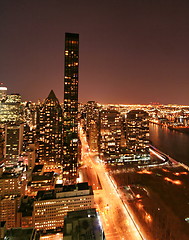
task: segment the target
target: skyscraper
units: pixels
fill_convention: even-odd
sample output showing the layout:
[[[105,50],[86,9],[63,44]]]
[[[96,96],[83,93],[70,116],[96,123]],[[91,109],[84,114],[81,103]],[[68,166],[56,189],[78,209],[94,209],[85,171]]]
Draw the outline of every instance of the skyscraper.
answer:
[[[141,163],[145,163],[149,161],[150,161],[149,144],[149,117],[148,113],[142,110],[132,110],[127,114],[126,125],[126,141],[127,155],[130,156],[133,161],[135,160],[136,162]]]
[[[63,117],[62,113],[62,109],[57,98],[54,93],[52,89],[42,106],[39,113],[39,146],[38,155],[40,162],[44,162],[48,167],[49,168],[54,168],[60,166],[62,161],[62,128],[63,126],[62,121]]]
[[[6,159],[6,165],[8,166],[17,165],[19,156],[20,155],[22,151],[23,139],[23,124],[18,124],[16,125],[10,124],[5,126],[5,142],[4,151],[4,155]]]
[[[6,99],[7,91],[7,87],[3,87],[2,83],[0,83],[0,101],[2,101]]]
[[[117,165],[119,161],[119,156],[121,148],[122,127],[121,115],[118,111],[110,109],[106,109],[108,110],[104,110],[100,111],[100,153],[106,164],[113,165]]]
[[[65,73],[64,80],[64,151],[63,174],[63,178],[69,182],[75,182],[77,175],[78,153],[78,77],[79,55],[79,34],[71,33],[65,33],[65,62],[64,75]]]
[[[21,113],[21,98],[20,94],[6,94],[7,88],[5,87],[0,87],[0,122],[1,124],[10,123],[15,123],[20,122],[22,118]]]

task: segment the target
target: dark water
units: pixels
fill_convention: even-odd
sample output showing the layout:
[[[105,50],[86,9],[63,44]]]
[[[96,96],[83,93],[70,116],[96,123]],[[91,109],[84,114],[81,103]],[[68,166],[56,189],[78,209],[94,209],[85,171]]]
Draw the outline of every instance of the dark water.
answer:
[[[150,124],[150,140],[152,141],[152,145],[153,145],[163,152],[169,155],[173,158],[178,161],[186,164],[189,165],[189,134],[182,133],[164,128],[158,125],[154,124]]]

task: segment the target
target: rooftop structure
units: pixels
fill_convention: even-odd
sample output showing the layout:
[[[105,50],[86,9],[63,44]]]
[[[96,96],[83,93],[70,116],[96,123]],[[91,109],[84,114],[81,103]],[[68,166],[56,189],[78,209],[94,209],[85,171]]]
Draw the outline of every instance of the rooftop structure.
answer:
[[[63,240],[75,240],[86,239],[101,240],[105,240],[105,236],[102,227],[98,214],[94,208],[89,209],[69,212],[68,212],[64,222],[64,234]]]
[[[5,239],[10,240],[39,240],[39,236],[36,231],[35,229],[31,228],[13,228],[9,230],[8,230],[6,234]]]

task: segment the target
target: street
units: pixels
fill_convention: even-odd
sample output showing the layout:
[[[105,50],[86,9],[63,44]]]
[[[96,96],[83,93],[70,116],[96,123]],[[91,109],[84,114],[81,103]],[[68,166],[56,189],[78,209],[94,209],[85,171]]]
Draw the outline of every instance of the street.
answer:
[[[87,180],[91,183],[93,187],[96,206],[95,206],[99,212],[102,222],[103,227],[105,232],[106,240],[140,240],[148,239],[143,236],[144,235],[144,231],[138,227],[136,223],[134,218],[128,208],[122,200],[117,190],[115,184],[106,171],[105,166],[97,156],[97,154],[90,152],[87,143],[85,135],[81,129],[80,133],[80,137],[82,145],[82,158],[84,166],[85,171],[89,170],[88,174],[84,173],[85,177],[88,176]]]

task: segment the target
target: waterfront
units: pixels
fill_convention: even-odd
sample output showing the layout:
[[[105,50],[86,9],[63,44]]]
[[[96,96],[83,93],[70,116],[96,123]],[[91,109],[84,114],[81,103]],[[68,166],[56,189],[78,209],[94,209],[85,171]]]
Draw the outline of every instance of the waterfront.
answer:
[[[186,164],[189,165],[189,134],[183,133],[178,132],[173,130],[168,130],[170,129],[154,124],[150,124],[150,139],[153,145],[163,152],[169,155],[173,158],[178,161]]]

